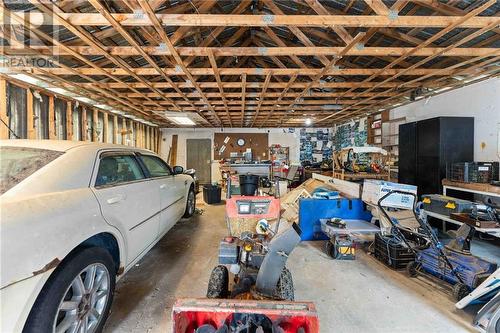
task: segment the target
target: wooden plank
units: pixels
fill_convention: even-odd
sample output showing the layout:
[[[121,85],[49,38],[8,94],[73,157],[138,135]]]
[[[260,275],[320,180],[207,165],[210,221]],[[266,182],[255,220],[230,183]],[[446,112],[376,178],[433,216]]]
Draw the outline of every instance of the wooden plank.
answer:
[[[49,104],[48,117],[49,135],[49,139],[53,140],[58,138],[57,137],[56,135],[55,120],[54,99],[54,95],[50,95],[52,96],[49,96]]]
[[[115,115],[113,117],[114,128],[113,137],[113,142],[114,144],[118,144],[118,137],[119,133],[118,126],[118,117],[119,116]]]
[[[399,16],[393,19],[387,16],[375,15],[241,15],[219,14],[158,14],[154,15],[162,26],[186,26],[190,27],[199,26],[211,27],[230,26],[264,27],[271,26],[304,27],[327,27],[332,26],[355,27],[361,28],[366,27],[395,27],[418,28],[443,28],[455,22],[459,16]],[[99,13],[58,13],[58,16],[52,16],[48,13],[16,11],[12,12],[23,20],[28,21],[37,26],[50,25],[64,25],[65,21],[75,26],[109,26],[109,21]],[[113,13],[112,16],[124,26],[135,26],[139,27],[155,25],[148,16],[128,13]],[[482,16],[460,23],[457,27],[464,28],[481,28],[491,23],[493,17]],[[17,22],[5,21],[6,17],[0,16],[0,24],[20,24]]]
[[[9,132],[8,128],[9,124],[9,118],[7,112],[7,84],[6,80],[2,79],[0,79],[0,118],[2,122],[2,124],[0,124],[0,139],[9,139]]]
[[[92,141],[94,142],[98,142],[98,132],[97,134],[98,126],[98,115],[99,111],[95,108],[93,109],[92,118]]]
[[[170,154],[169,153],[170,157],[169,165],[171,166],[175,166],[177,161],[177,150],[178,140],[178,136],[179,135],[175,134],[173,135],[172,136],[172,140]]]
[[[128,137],[127,121],[125,117],[123,118],[122,119],[122,129],[121,133],[122,137],[122,144],[124,145],[128,145],[127,141]]]
[[[66,114],[66,128],[67,140],[73,140],[73,109],[72,107],[73,105],[71,101],[68,101],[67,103]]]
[[[312,174],[313,179],[321,180],[322,181],[335,187],[342,194],[354,198],[361,198],[361,185],[356,183],[351,182],[333,178],[328,176],[321,175],[316,173]]]
[[[27,91],[27,98],[26,102],[27,106],[27,138],[30,139],[36,139],[36,131],[34,119],[33,100],[33,94],[31,90],[32,89],[26,89]]]
[[[87,136],[88,131],[87,120],[87,115],[86,108],[84,107],[81,108],[82,115],[81,120],[82,118],[82,122],[81,127],[82,131],[81,136],[82,134],[81,140],[84,141],[88,141]]]
[[[86,76],[102,76],[101,70],[117,76],[130,76],[129,72],[123,69],[111,68],[102,68],[98,70],[91,68],[57,68],[57,67],[41,69],[37,67],[4,67],[4,73],[8,74],[23,71],[40,75],[44,75],[48,73],[55,75],[75,75],[75,73]],[[404,73],[406,75],[426,75],[436,73],[438,69],[434,68],[405,69],[379,68],[329,68],[325,75],[353,76],[382,75],[400,75]],[[268,68],[219,68],[219,75],[228,76],[239,76],[243,74],[259,76],[266,76],[270,73],[276,76],[289,76],[293,75],[308,76],[314,76],[320,73],[322,69],[312,68]],[[138,75],[149,76],[158,76],[156,69],[145,67],[140,68],[132,68],[131,71]],[[214,75],[214,71],[210,68],[192,68],[192,75]],[[168,75],[176,75],[180,74],[174,69],[165,67],[164,72]],[[486,49],[491,51],[484,56],[500,55],[500,50],[496,49]],[[149,96],[147,93],[135,93],[145,98]],[[438,75],[448,75],[453,74],[451,70]],[[156,95],[159,96],[165,95],[155,90]],[[437,52],[433,52],[432,56],[436,56],[441,55]],[[471,54],[471,56],[480,56],[481,54]],[[222,89],[226,82],[221,82]],[[179,83],[176,87],[182,87]],[[184,94],[179,95],[184,96]]]
[[[109,117],[108,113],[104,113],[103,116],[103,142],[105,143],[109,143],[109,138],[108,140],[109,132]]]

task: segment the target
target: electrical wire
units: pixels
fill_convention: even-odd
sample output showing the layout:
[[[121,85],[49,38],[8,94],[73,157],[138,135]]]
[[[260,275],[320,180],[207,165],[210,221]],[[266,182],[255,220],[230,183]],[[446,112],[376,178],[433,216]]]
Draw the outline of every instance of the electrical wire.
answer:
[[[2,123],[6,126],[10,133],[17,139],[21,139],[21,137],[16,134],[7,123],[4,123],[6,122],[2,119],[0,119]]]

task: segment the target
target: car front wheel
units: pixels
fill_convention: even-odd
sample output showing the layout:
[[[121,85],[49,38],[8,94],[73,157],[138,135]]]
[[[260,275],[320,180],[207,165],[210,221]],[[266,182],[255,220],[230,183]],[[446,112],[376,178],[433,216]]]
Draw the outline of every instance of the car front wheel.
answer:
[[[83,249],[61,264],[52,275],[38,297],[31,311],[23,332],[79,332],[101,332],[109,312],[113,297],[115,284],[115,270],[112,258],[106,250],[96,247]]]
[[[183,216],[184,218],[188,218],[192,216],[194,214],[196,205],[196,195],[192,187],[188,193],[185,212]]]

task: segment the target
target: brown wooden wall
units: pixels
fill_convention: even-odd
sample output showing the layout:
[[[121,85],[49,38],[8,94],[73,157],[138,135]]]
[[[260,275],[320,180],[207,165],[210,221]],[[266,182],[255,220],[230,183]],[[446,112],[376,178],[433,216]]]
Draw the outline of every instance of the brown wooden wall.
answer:
[[[268,140],[268,133],[214,133],[214,155],[215,159],[220,159],[229,158],[231,152],[236,152],[241,153],[245,152],[247,148],[251,148],[254,161],[259,157],[263,160],[269,159],[268,154],[269,145]],[[245,145],[241,147],[237,145],[237,140],[241,138],[245,140]],[[222,154],[218,153],[223,144],[227,147]],[[226,137],[230,137],[227,144],[223,143]]]

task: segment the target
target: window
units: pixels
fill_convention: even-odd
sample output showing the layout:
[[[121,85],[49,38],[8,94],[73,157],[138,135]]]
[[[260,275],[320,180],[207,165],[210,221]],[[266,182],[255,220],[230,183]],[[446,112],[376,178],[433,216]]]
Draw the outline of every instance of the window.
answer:
[[[172,173],[170,169],[166,163],[158,157],[150,155],[141,155],[141,157],[151,176],[152,177],[162,177],[171,175]]]
[[[54,160],[63,154],[62,152],[49,150],[18,147],[2,147],[0,150],[0,194],[4,193],[41,168]]]
[[[102,186],[108,186],[143,179],[145,178],[134,156],[132,155],[109,155],[101,158],[95,186],[97,187]]]

